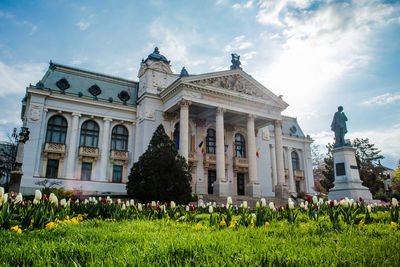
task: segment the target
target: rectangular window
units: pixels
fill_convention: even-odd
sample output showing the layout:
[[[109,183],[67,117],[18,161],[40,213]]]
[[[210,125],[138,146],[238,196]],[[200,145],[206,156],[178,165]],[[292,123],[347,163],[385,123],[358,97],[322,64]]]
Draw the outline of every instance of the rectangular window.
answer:
[[[113,177],[112,181],[115,183],[121,183],[122,179],[123,166],[121,165],[113,165]]]
[[[57,178],[58,174],[59,160],[49,159],[48,158],[47,165],[46,174],[46,178]]]
[[[91,180],[92,164],[92,163],[83,162],[82,164],[81,173],[81,180],[85,180],[87,181]]]

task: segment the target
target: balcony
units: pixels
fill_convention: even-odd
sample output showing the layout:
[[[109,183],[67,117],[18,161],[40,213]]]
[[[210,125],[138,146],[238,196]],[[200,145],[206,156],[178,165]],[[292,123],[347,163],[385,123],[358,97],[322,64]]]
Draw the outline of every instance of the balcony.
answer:
[[[110,157],[112,160],[129,161],[129,153],[128,151],[112,150],[111,149],[111,153]]]
[[[195,152],[189,152],[188,157],[188,162],[195,163],[197,163],[198,159],[197,161],[197,153]]]
[[[66,151],[66,146],[65,144],[55,143],[45,143],[44,151],[43,151],[46,156],[50,153],[53,154],[62,154],[59,156],[64,156]]]
[[[303,178],[304,178],[304,171],[302,170],[294,170],[294,177]]]
[[[246,158],[233,157],[233,165],[234,167],[243,168],[248,168],[248,159]]]
[[[204,154],[204,163],[206,167],[210,167],[208,166],[212,165],[216,166],[216,154]],[[228,163],[228,159],[226,153],[225,155],[225,164],[227,167]]]
[[[96,147],[90,147],[80,146],[78,155],[81,160],[82,157],[86,157],[95,158],[93,159],[97,160],[99,152],[99,149]]]

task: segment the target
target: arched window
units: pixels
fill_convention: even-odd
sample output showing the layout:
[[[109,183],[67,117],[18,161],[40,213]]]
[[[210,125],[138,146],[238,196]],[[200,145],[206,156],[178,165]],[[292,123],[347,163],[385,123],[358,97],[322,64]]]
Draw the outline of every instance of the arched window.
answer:
[[[98,146],[99,128],[97,124],[97,123],[92,120],[88,120],[82,124],[81,130],[80,145],[80,146],[91,147],[96,147]]]
[[[51,143],[56,143],[65,144],[67,129],[67,122],[65,118],[59,115],[55,115],[50,118],[48,122],[47,129],[46,138],[46,142]]]
[[[177,123],[176,122],[174,131],[173,135],[173,139],[175,146],[176,149],[179,150],[179,143],[180,129],[180,125],[181,124]]]
[[[114,127],[112,131],[111,144],[111,150],[115,150],[126,151],[128,150],[128,136],[129,138],[128,130],[122,125],[118,125]]]
[[[216,133],[214,129],[209,129],[207,130],[206,145],[206,153],[211,154],[216,154]]]
[[[298,152],[293,151],[292,153],[291,151],[292,165],[293,170],[298,170],[300,169],[299,162],[299,157],[297,153]]]
[[[238,133],[235,136],[235,151],[236,157],[241,158],[246,158],[246,146],[244,136]]]

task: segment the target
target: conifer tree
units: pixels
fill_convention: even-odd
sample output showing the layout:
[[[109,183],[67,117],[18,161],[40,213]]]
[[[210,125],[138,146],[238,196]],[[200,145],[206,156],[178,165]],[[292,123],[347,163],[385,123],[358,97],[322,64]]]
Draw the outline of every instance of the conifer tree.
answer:
[[[180,156],[174,144],[165,132],[164,127],[160,124],[154,133],[147,149],[140,157],[138,161],[132,167],[128,180],[127,186],[128,195],[134,198],[147,202],[155,200],[164,201],[173,201],[184,204],[188,203],[191,199],[191,184],[190,186],[191,176],[190,167],[184,157]]]

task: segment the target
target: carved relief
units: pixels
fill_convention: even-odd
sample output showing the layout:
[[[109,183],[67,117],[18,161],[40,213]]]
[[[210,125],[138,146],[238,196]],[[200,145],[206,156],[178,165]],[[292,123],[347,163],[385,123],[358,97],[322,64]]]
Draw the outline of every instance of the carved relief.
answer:
[[[39,123],[41,118],[41,106],[37,105],[32,105],[31,109],[30,110],[29,120],[32,122],[37,123]]]
[[[149,110],[148,109],[144,110],[140,115],[139,118],[142,120],[155,120],[155,111],[153,110]]]
[[[262,136],[263,140],[269,140],[270,138],[270,134],[269,129],[263,129]]]

